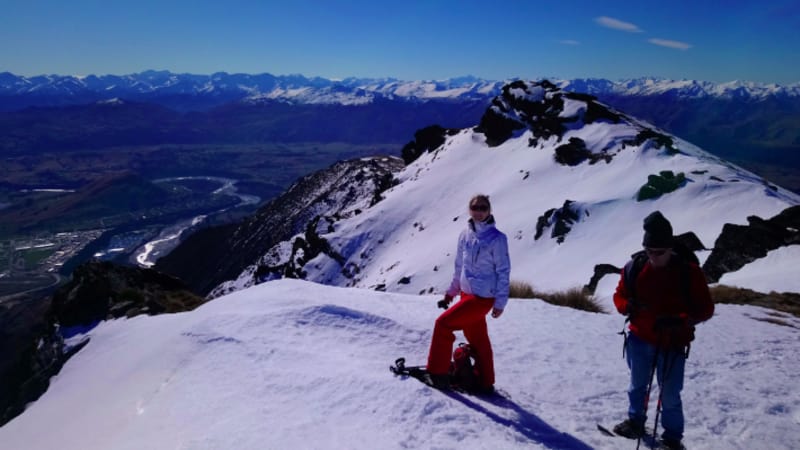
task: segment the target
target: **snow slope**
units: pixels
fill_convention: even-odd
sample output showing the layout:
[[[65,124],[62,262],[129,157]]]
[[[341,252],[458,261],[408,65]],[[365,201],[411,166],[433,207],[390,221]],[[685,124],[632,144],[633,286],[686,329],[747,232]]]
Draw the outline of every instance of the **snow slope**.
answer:
[[[496,401],[434,391],[415,380],[395,377],[387,369],[397,356],[407,356],[409,364],[424,362],[437,310],[437,296],[414,296],[326,286],[295,280],[280,279],[213,300],[193,312],[104,322],[90,332],[91,342],[66,364],[43,397],[0,430],[0,449],[242,449],[399,449],[634,448],[632,441],[605,437],[595,430],[597,422],[610,426],[625,417],[627,369],[621,355],[621,315],[588,313],[549,305],[537,300],[511,300],[503,317],[488,322],[495,351],[498,385],[511,399]],[[800,358],[800,319],[782,317],[792,328],[755,320],[777,316],[774,312],[754,307],[719,305],[715,317],[700,326],[687,367],[684,406],[687,419],[686,443],[692,449],[788,449],[800,447],[800,397],[796,396],[797,362]]]

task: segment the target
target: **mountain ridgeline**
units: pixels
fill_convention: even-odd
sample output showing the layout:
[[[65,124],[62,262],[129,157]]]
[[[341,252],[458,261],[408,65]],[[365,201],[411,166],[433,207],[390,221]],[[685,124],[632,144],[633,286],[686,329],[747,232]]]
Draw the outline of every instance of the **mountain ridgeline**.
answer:
[[[597,101],[593,96],[560,90],[554,83],[517,81],[504,86],[473,128],[456,129],[434,126],[419,130],[403,150],[403,160],[380,158],[346,161],[308,176],[243,223],[202,230],[157,263],[156,268],[181,277],[201,293],[216,296],[268,280],[283,277],[300,278],[328,284],[415,293],[441,292],[448,281],[455,238],[467,218],[463,204],[476,191],[491,194],[501,227],[508,235],[513,264],[512,276],[548,290],[587,285],[595,289],[603,273],[616,273],[628,256],[640,246],[642,218],[656,208],[672,219],[677,233],[692,236],[693,248],[702,254],[711,282],[764,256],[770,251],[800,242],[800,197],[711,155],[686,142]]]
[[[335,142],[402,145],[417,130],[433,124],[451,128],[471,127],[481,119],[485,109],[509,82],[481,80],[471,76],[437,81],[349,78],[341,80],[287,76],[215,73],[211,75],[174,74],[166,71],[149,71],[136,74],[77,77],[56,75],[25,77],[0,72],[0,154],[7,156],[83,150],[112,150],[120,147],[211,144],[220,145],[246,145],[281,142]],[[591,94],[604,103],[699,145],[704,149],[773,180],[798,193],[800,188],[800,85],[781,86],[743,82],[716,83],[688,80],[678,81],[645,78],[616,81],[597,79],[554,80],[554,84],[564,91]]]

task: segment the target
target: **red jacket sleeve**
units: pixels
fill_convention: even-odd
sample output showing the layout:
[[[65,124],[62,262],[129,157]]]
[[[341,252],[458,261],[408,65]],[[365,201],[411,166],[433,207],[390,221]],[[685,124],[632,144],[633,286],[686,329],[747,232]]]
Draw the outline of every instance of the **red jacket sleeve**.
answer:
[[[714,306],[705,276],[699,266],[692,264],[690,267],[690,293],[692,301],[691,311],[689,313],[689,319],[692,324],[700,323],[709,319],[713,316],[714,310]]]
[[[613,297],[613,301],[616,308],[620,314],[626,315],[628,311],[628,295],[625,288],[624,277],[624,268],[621,272],[619,282]]]

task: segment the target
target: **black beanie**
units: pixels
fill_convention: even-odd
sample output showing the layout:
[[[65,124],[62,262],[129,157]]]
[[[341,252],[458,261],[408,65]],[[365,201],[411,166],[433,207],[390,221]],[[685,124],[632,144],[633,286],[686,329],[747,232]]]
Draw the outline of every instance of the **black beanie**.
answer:
[[[673,245],[673,231],[670,223],[659,211],[655,211],[646,217],[643,222],[644,233],[643,246],[650,248],[671,248]]]

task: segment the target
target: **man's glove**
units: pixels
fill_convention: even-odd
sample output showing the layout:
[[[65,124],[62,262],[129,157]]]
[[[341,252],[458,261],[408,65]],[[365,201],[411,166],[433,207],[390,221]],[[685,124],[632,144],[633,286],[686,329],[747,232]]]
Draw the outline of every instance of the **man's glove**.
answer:
[[[438,307],[446,310],[449,306],[450,303],[452,302],[453,298],[451,295],[446,294],[443,299],[436,303]]]

